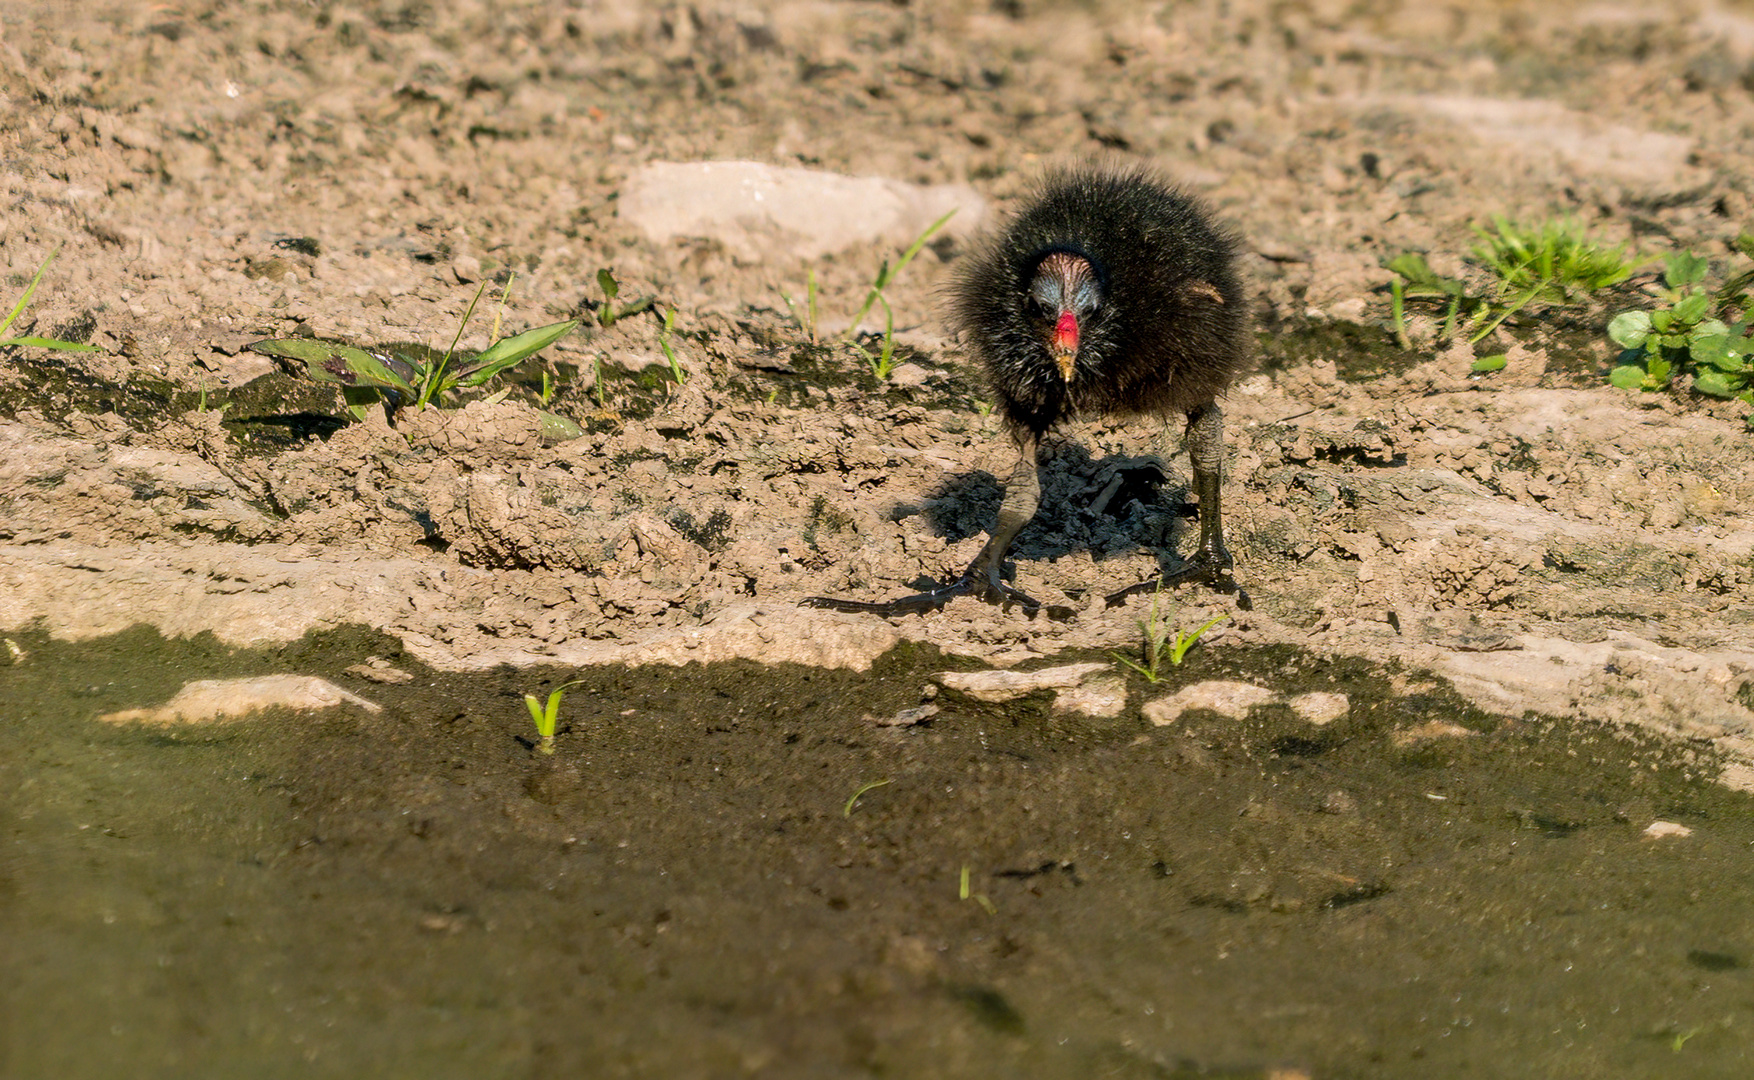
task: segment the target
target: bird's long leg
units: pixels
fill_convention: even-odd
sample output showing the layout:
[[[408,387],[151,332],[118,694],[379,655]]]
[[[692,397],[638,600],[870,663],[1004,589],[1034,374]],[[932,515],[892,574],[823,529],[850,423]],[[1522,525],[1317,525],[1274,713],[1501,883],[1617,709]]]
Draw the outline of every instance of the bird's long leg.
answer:
[[[1020,428],[1014,432],[1019,458],[1005,487],[1001,505],[987,543],[956,584],[971,583],[975,591],[991,601],[1014,600],[1028,609],[1036,609],[1040,605],[1002,582],[1003,559],[1016,536],[1037,512],[1041,490],[1037,462],[1039,439],[1032,433]]]
[[[827,597],[808,597],[801,604],[846,612],[891,615],[917,613],[938,609],[957,596],[974,595],[993,603],[1015,603],[1032,616],[1044,606],[1001,580],[1004,558],[1015,537],[1034,516],[1039,506],[1040,484],[1037,468],[1038,436],[1022,428],[1013,431],[1020,457],[1005,488],[997,519],[986,544],[958,580],[931,590],[884,602],[866,602]],[[1050,617],[1070,618],[1069,608],[1048,607]]]
[[[1189,411],[1187,433],[1200,526],[1198,546],[1192,556],[1178,569],[1110,594],[1106,599],[1107,605],[1114,606],[1133,594],[1189,582],[1204,583],[1221,592],[1235,593],[1239,607],[1245,610],[1253,608],[1249,596],[1236,582],[1232,573],[1234,562],[1223,541],[1221,500],[1223,429],[1221,409],[1214,402]]]

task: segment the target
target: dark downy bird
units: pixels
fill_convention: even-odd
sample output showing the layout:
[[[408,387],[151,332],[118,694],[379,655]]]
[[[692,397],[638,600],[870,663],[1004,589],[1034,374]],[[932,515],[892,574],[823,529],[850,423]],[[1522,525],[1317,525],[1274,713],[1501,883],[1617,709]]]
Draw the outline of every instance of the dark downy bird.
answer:
[[[1049,175],[1008,227],[988,237],[969,257],[952,287],[951,319],[982,366],[1020,453],[988,542],[959,580],[934,590],[879,604],[815,596],[804,603],[836,610],[893,614],[937,608],[956,595],[975,594],[995,602],[1015,602],[1032,615],[1042,605],[1001,581],[1002,562],[1013,539],[1039,508],[1037,453],[1043,435],[1062,420],[1091,415],[1185,415],[1200,522],[1199,546],[1180,568],[1111,595],[1108,603],[1162,585],[1200,581],[1249,601],[1230,576],[1233,561],[1223,542],[1220,503],[1223,416],[1216,403],[1248,358],[1246,302],[1235,265],[1238,241],[1193,200],[1145,169],[1084,165]]]

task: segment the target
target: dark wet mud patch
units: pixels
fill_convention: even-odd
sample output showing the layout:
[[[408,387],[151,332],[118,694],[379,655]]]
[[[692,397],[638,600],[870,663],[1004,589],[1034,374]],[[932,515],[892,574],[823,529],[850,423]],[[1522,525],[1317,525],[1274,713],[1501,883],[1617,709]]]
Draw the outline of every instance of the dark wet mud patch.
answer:
[[[107,1076],[122,1059],[139,1075],[305,1073],[352,1077],[395,1066],[419,1075],[771,1076],[1265,1076],[1277,1066],[1321,1076],[1746,1076],[1753,942],[1747,930],[1749,801],[1713,784],[1710,759],[1594,725],[1500,719],[1471,710],[1437,679],[1289,650],[1200,648],[1156,688],[1134,679],[1131,707],[1114,721],[1056,714],[1045,696],[998,707],[942,693],[928,726],[881,728],[950,663],[926,647],[899,649],[867,674],[755,666],[438,673],[415,666],[381,635],[349,630],[264,653],[135,632],[73,646],[15,634],[25,659],[0,670],[1,940],[9,1074]],[[382,713],[283,714],[186,735],[105,727],[94,714],[163,699],[186,679],[275,671],[321,674],[386,707]],[[1318,728],[1275,706],[1238,721],[1198,712],[1160,729],[1139,719],[1140,700],[1212,677],[1246,679],[1286,694],[1320,688],[1352,695],[1350,716]],[[522,699],[577,677],[563,704],[558,754],[533,757]],[[372,654],[415,676],[397,687],[342,674]],[[1686,839],[1643,839],[1659,818],[1693,828]]]
[[[1428,350],[1400,348],[1387,330],[1377,325],[1334,321],[1292,323],[1277,330],[1258,334],[1258,370],[1268,374],[1275,374],[1312,361],[1328,361],[1334,363],[1336,376],[1345,382],[1364,382],[1391,375],[1402,375],[1429,359]]]

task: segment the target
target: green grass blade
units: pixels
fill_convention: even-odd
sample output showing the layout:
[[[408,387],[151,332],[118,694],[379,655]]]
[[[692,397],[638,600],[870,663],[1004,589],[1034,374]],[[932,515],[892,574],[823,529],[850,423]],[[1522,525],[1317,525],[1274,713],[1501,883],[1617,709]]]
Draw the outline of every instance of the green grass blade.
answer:
[[[87,352],[101,351],[98,346],[87,344],[34,336],[0,339],[0,347],[25,346],[64,351]]]
[[[483,280],[471,300],[446,351],[436,365],[429,368],[423,375],[416,404],[417,408],[423,408],[435,397],[451,388],[457,381],[454,375],[447,378],[446,373],[458,343],[472,318],[475,309],[489,282]]]
[[[569,320],[564,322],[538,327],[499,341],[457,368],[455,374],[455,384],[466,387],[479,386],[566,336],[580,325],[580,320]]]
[[[28,304],[50,264],[62,248],[58,246],[44,260],[4,322],[0,322],[0,335],[4,335]]]
[[[942,228],[955,213],[957,208],[952,208],[925,229],[892,266],[887,260],[883,263],[861,308],[854,318],[845,338],[850,341],[856,335],[858,327],[887,287],[894,282],[901,272],[923,249],[934,234]]]

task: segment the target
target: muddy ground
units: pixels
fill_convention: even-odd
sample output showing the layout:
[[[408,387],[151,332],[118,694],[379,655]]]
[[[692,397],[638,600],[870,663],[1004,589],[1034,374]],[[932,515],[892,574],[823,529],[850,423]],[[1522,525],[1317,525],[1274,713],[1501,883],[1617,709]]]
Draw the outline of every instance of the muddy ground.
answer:
[[[1687,247],[1721,260],[1750,220],[1754,16],[1736,5],[1188,3],[77,5],[25,2],[0,9],[0,244],[7,308],[47,256],[59,252],[20,325],[100,346],[93,354],[0,351],[0,624],[35,658],[78,640],[131,643],[130,626],[274,657],[309,633],[364,626],[454,694],[472,671],[507,718],[494,749],[533,767],[510,733],[527,667],[735,661],[810,670],[847,703],[835,724],[918,701],[928,648],[946,664],[1021,665],[1136,646],[1147,600],[1105,610],[1099,597],[1146,576],[1190,544],[1185,461],[1151,424],[1087,422],[1066,429],[1043,456],[1044,511],[1014,548],[1018,586],[1077,615],[1049,621],[961,599],[935,615],[885,620],[798,608],[812,593],[882,598],[958,572],[979,548],[1011,450],[937,310],[937,292],[982,214],[1003,215],[1046,163],[1102,155],[1150,162],[1196,191],[1245,236],[1260,359],[1228,396],[1227,525],[1253,611],[1195,589],[1176,595],[1178,626],[1231,612],[1203,649],[1241,670],[1263,649],[1376,672],[1432,672],[1457,691],[1431,714],[1502,734],[1535,716],[1659,735],[1698,756],[1674,781],[1747,787],[1754,729],[1754,477],[1743,411],[1687,395],[1632,395],[1606,386],[1608,315],[1650,300],[1656,263],[1584,309],[1531,312],[1474,347],[1434,344],[1435,319],[1415,318],[1408,350],[1388,334],[1385,258],[1412,249],[1457,272],[1479,221],[1569,215],[1649,256]],[[837,247],[737,222],[659,238],[620,212],[631,185],[652,163],[745,159],[965,192],[954,226],[890,287],[904,369],[880,382],[842,336],[871,278],[912,232]],[[349,423],[339,395],[244,348],[256,338],[313,335],[367,343],[449,343],[479,282],[506,284],[484,301],[514,330],[582,315],[588,326],[515,374],[504,402]],[[1193,1067],[1314,1068],[1338,1076],[1417,1068],[1409,1052],[1320,1044],[1279,1054],[1247,1040],[1188,1049]],[[599,814],[686,815],[690,780],[653,773],[627,789],[531,797],[537,835]],[[942,970],[891,941],[895,970],[953,995],[1000,1034],[1017,1014],[1040,1050],[1042,1004]],[[262,751],[334,814],[387,767],[268,742]],[[600,268],[675,311],[682,384],[670,380],[653,316],[595,325]],[[544,371],[584,438],[545,447],[533,432]],[[793,1059],[761,1031],[732,1056],[750,1073]],[[686,669],[737,703],[759,677],[716,668]],[[1151,754],[1176,756],[1136,713],[1154,689],[1134,682],[1126,713]],[[1010,868],[1093,858],[1034,850],[994,861]],[[750,751],[739,761],[787,786],[805,780]],[[1057,794],[1095,817],[1107,812],[1067,777]],[[973,731],[942,726],[948,775]],[[821,739],[807,705],[780,701],[806,739]],[[797,316],[812,274],[821,287],[818,325]],[[940,1064],[966,1074],[985,1052],[959,1045]],[[676,1060],[669,1074],[725,1075],[713,1060]],[[811,1005],[790,997],[750,1007],[767,1019]],[[1177,1068],[1172,1038],[1133,1063]],[[832,803],[869,771],[840,764]],[[1472,376],[1471,360],[1506,352],[1504,371]],[[796,1075],[839,1073],[806,1048]],[[1738,945],[1682,947],[1739,963]],[[634,1059],[627,1072],[665,1075],[664,1059]],[[1242,902],[1245,913],[1272,911],[1271,888]],[[1633,838],[1659,807],[1624,812]],[[392,715],[436,724],[412,699]],[[1301,911],[1333,895],[1302,885]],[[484,347],[491,315],[462,338]],[[37,698],[31,716],[74,707]]]

